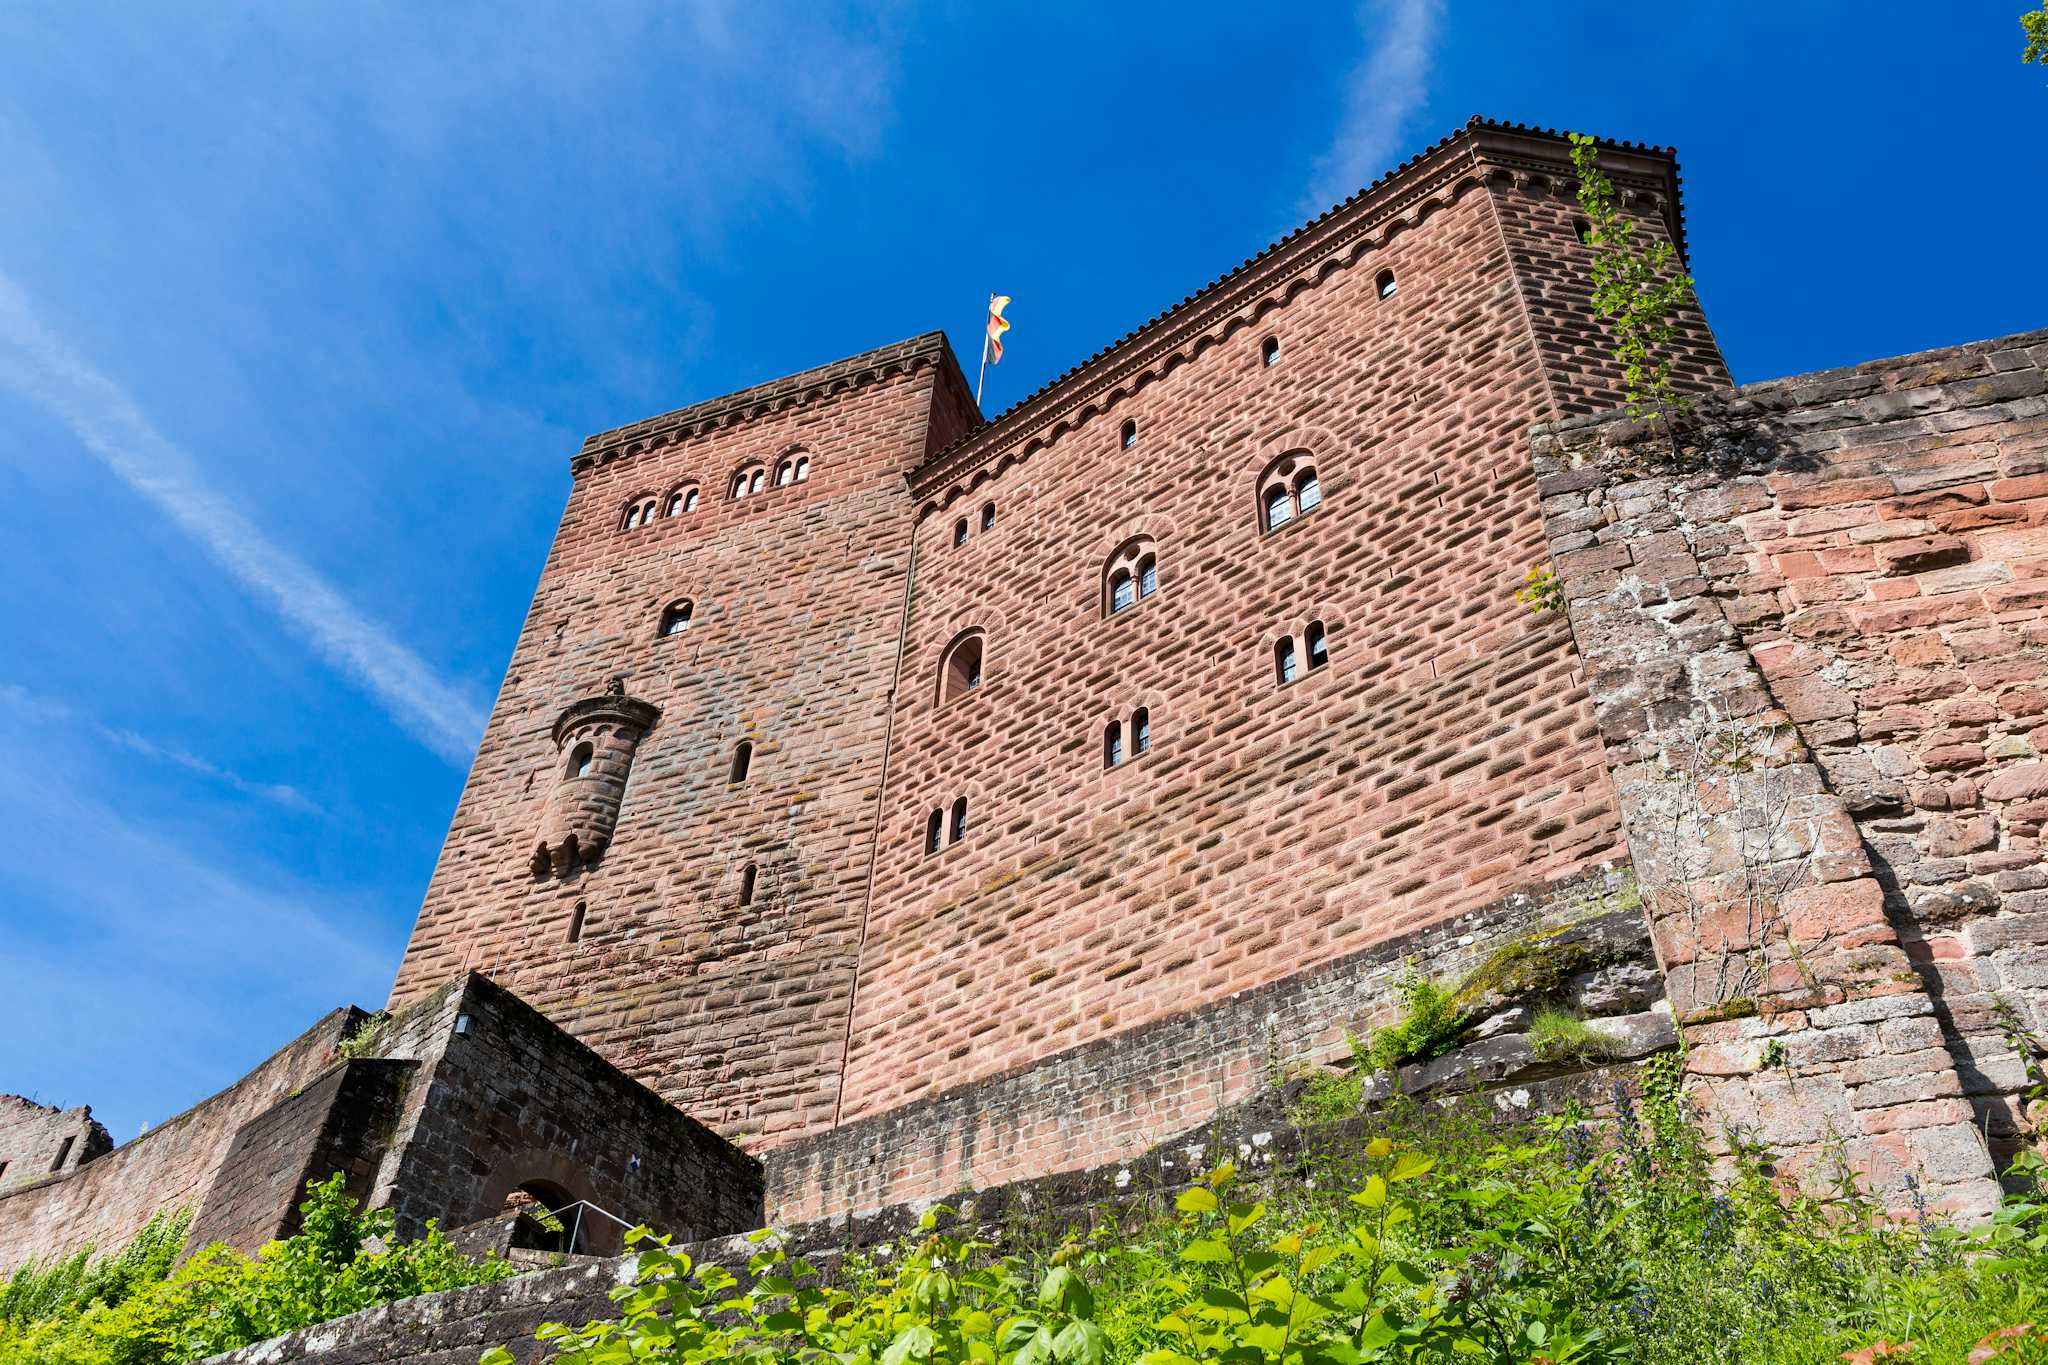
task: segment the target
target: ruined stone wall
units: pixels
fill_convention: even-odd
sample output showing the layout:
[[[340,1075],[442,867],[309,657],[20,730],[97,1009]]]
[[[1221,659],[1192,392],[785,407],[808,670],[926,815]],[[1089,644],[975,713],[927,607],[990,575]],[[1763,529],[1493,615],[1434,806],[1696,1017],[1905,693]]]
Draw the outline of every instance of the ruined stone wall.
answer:
[[[47,1258],[91,1245],[108,1252],[124,1246],[158,1211],[182,1206],[196,1213],[241,1127],[309,1083],[333,1064],[337,1042],[364,1016],[359,1009],[334,1010],[235,1084],[112,1151],[60,1177],[0,1194],[0,1274],[31,1258]]]
[[[942,337],[931,335],[592,439],[577,460],[571,499],[396,982],[394,1002],[410,1001],[464,966],[486,971],[685,1110],[732,1135],[765,1137],[831,1122],[867,882],[909,554],[909,513],[901,476],[962,421],[964,383]],[[614,676],[659,714],[633,752],[611,843],[597,861],[535,872],[532,859],[561,759],[552,731],[567,706],[604,690]],[[666,607],[690,603],[687,628],[660,635]],[[761,470],[763,491],[735,499],[734,478]],[[731,781],[736,747],[754,746],[745,781]],[[627,513],[646,504],[653,519],[627,528]]]
[[[16,1095],[0,1095],[0,1189],[9,1189],[70,1172],[111,1150],[112,1143],[104,1127],[93,1119],[89,1105],[60,1110]]]
[[[1747,387],[1732,401],[1706,404],[1681,441],[1610,418],[1541,431],[1535,448],[1551,542],[1676,1002],[1697,1020],[1691,1061],[1717,1114],[1811,1165],[1839,1140],[1858,1168],[1892,1191],[1910,1174],[1960,1210],[1981,1212],[1990,1198],[1985,1130],[2005,1157],[2021,1120],[2011,1100],[2039,1055],[2048,924],[2039,840],[2048,787],[2038,755],[2048,662],[2048,335],[2032,334]]]

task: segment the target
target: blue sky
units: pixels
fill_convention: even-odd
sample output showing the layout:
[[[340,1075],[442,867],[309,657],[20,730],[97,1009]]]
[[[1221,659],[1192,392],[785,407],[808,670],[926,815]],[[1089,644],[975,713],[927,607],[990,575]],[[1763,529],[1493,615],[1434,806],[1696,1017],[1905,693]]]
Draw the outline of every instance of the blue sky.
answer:
[[[336,1003],[381,1004],[567,490],[567,460],[583,434],[938,326],[971,358],[985,295],[1014,294],[1009,357],[991,376],[989,408],[1005,406],[1475,113],[1678,146],[1700,292],[1738,378],[1748,380],[2048,325],[2039,240],[2048,211],[2048,71],[2019,65],[2021,1],[1663,6],[1513,2],[979,6],[230,4],[182,7],[19,0],[0,9],[0,612],[0,836],[10,851],[0,905],[0,1089],[94,1109],[123,1141],[234,1078]]]

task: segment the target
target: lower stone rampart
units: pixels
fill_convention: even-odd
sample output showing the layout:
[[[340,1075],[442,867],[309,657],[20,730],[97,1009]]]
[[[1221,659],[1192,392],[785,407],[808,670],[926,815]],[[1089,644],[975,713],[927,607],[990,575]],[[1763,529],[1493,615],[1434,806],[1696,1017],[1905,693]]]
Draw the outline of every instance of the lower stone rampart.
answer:
[[[1411,970],[1454,987],[1512,945],[1548,938],[1564,925],[1600,919],[1607,937],[1582,959],[1587,980],[1557,982],[1556,995],[1598,1015],[1626,1018],[1619,1031],[1640,1050],[1670,1041],[1660,985],[1626,869],[1612,869],[1541,886],[1275,983],[772,1149],[765,1154],[770,1219],[795,1223],[1064,1171],[1083,1170],[1138,1155],[1278,1084],[1293,1068],[1350,1059],[1347,1034],[1363,1035],[1399,1014],[1397,982]],[[1496,1029],[1465,1064],[1478,1076],[1510,1076],[1531,1059],[1514,999],[1474,999],[1471,1009]],[[1444,1060],[1434,1081],[1457,1081],[1460,1053]]]

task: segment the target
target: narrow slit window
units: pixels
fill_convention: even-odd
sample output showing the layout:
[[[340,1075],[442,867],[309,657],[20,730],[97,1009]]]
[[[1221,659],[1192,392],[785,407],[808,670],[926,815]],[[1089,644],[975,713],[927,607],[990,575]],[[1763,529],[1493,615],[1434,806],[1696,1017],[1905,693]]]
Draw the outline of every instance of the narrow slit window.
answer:
[[[1281,343],[1277,337],[1267,337],[1262,344],[1261,351],[1262,362],[1264,366],[1269,367],[1276,365],[1280,357],[1281,349]]]
[[[729,782],[738,783],[746,781],[750,768],[754,745],[749,741],[741,741],[735,748],[730,771]]]
[[[51,1172],[61,1171],[75,1143],[75,1136],[68,1136],[63,1139],[55,1159],[50,1168]]]
[[[1278,680],[1281,684],[1288,684],[1295,680],[1297,675],[1297,660],[1295,644],[1292,637],[1283,637],[1274,646],[1276,672]]]
[[[963,796],[956,800],[952,808],[949,835],[950,843],[957,843],[964,838],[968,827],[968,805],[967,798]]]
[[[1133,576],[1126,570],[1120,570],[1111,578],[1111,612],[1119,612],[1133,605],[1136,598]]]
[[[968,539],[969,531],[969,524],[965,518],[961,518],[955,524],[952,543],[956,547],[964,545]]]
[[[1137,577],[1137,591],[1139,597],[1150,597],[1157,589],[1157,569],[1156,558],[1148,555],[1139,562]]]
[[[573,944],[579,942],[583,934],[586,918],[587,902],[578,902],[575,906],[569,921],[566,942]]]
[[[1123,743],[1121,722],[1111,721],[1105,727],[1103,743],[1103,765],[1105,769],[1115,768],[1123,762]]]
[[[594,766],[594,746],[587,742],[577,746],[572,752],[569,761],[566,775],[575,778],[585,777],[591,774]]]
[[[984,532],[992,530],[996,520],[996,505],[991,502],[984,505],[980,514],[980,529]]]
[[[1317,621],[1309,624],[1304,635],[1309,667],[1312,670],[1325,666],[1329,659],[1325,630],[1321,622]]]
[[[748,906],[753,902],[757,880],[757,865],[750,863],[744,867],[741,877],[738,900],[739,906]]]
[[[1120,447],[1126,450],[1135,448],[1137,441],[1137,423],[1133,420],[1128,420],[1123,423],[1120,433]]]
[[[1131,721],[1131,746],[1134,755],[1143,754],[1149,752],[1149,712],[1147,708],[1138,708],[1133,714]]]
[[[1398,286],[1395,275],[1391,269],[1380,271],[1376,279],[1376,287],[1377,297],[1383,300],[1394,297],[1398,290]]]
[[[944,820],[944,813],[940,808],[934,808],[929,814],[925,835],[925,851],[927,855],[938,853],[942,847]]]

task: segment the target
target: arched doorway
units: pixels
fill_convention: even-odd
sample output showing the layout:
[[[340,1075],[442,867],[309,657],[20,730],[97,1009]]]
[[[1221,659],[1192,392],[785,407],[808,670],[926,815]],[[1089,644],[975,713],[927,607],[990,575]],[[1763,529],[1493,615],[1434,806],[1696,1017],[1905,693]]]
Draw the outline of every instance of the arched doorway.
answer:
[[[509,1244],[511,1248],[563,1254],[590,1254],[590,1233],[597,1229],[585,1227],[580,1200],[561,1187],[545,1180],[531,1180],[513,1189],[505,1198],[500,1213],[513,1219]]]

